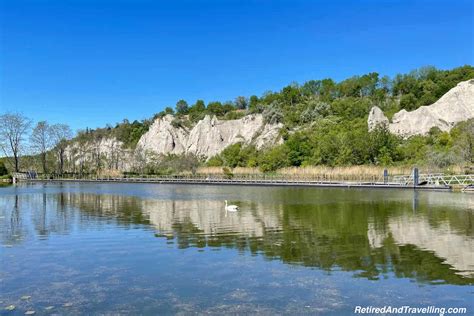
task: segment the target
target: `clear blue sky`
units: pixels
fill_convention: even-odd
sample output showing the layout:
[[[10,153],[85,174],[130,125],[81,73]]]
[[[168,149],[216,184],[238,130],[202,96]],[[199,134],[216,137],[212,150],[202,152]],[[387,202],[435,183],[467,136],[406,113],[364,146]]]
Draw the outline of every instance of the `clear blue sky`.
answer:
[[[66,122],[75,129],[102,126],[120,121],[124,118],[141,119],[149,117],[182,98],[191,104],[197,99],[226,101],[240,95],[259,95],[268,90],[278,90],[289,83],[329,77],[340,80],[353,75],[376,71],[382,74],[392,75],[426,65],[432,65],[444,69],[474,63],[474,6],[471,0],[421,1],[294,1],[205,1],[85,0],[81,1],[53,0],[46,1],[0,0],[1,44],[0,49],[0,111],[19,111],[37,121],[45,119],[53,123]]]

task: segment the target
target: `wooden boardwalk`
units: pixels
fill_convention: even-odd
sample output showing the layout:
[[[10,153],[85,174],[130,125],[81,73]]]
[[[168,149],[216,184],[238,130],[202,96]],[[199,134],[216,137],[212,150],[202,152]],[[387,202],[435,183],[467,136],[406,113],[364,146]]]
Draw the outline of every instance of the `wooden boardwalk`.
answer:
[[[161,177],[126,177],[122,178],[96,178],[80,179],[66,178],[44,179],[21,179],[21,181],[34,182],[90,182],[113,183],[146,183],[169,184],[204,185],[238,185],[261,186],[275,186],[298,187],[324,187],[347,188],[370,188],[393,189],[440,190],[451,190],[451,186],[445,185],[427,185],[417,186],[402,184],[395,182],[387,182],[347,181],[320,181],[316,180],[282,179],[235,179],[213,178],[183,178]]]

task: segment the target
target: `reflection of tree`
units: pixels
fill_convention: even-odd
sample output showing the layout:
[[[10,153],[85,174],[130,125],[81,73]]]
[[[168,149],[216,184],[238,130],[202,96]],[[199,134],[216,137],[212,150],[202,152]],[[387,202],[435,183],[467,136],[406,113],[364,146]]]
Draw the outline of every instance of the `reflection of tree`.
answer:
[[[122,227],[131,227],[135,225],[146,225],[150,223],[146,216],[142,211],[141,200],[133,197],[120,195],[101,195],[82,193],[63,193],[61,195],[64,203],[70,207],[77,208],[81,211],[80,216],[82,225],[88,225],[89,223],[95,225],[100,225],[100,222],[113,220]]]
[[[73,225],[79,224],[83,228],[90,226],[97,230],[102,225],[113,223],[122,228],[154,225],[157,236],[175,239],[179,248],[199,247],[222,247],[262,254],[267,258],[280,260],[286,263],[320,268],[329,272],[335,269],[354,272],[357,277],[376,279],[392,273],[398,277],[415,279],[421,282],[441,282],[453,284],[473,284],[474,278],[469,273],[461,275],[455,270],[457,258],[446,261],[446,255],[440,247],[455,247],[460,239],[467,240],[466,247],[473,243],[473,215],[469,212],[447,211],[445,207],[434,207],[421,202],[414,213],[409,200],[379,201],[374,202],[369,199],[358,203],[339,201],[328,203],[285,203],[278,200],[290,198],[283,196],[275,196],[274,201],[265,203],[247,202],[239,213],[226,215],[221,201],[209,200],[163,200],[141,199],[133,196],[62,192],[57,194],[34,195],[28,203],[20,203],[18,195],[14,198],[10,219],[10,226],[4,238],[26,232],[21,220],[25,213],[20,212],[20,208],[29,208],[33,215],[37,235],[47,236],[53,232],[68,232]],[[427,230],[430,234],[442,233],[445,241],[431,248],[419,241],[426,237]],[[408,229],[414,236],[409,236],[404,232]],[[469,258],[463,264],[469,266]],[[399,239],[405,234],[406,240]]]
[[[413,217],[410,203],[391,202],[387,203],[367,203],[356,205],[352,203],[336,203],[329,205],[282,205],[283,213],[277,230],[266,227],[262,236],[250,236],[244,233],[234,234],[243,227],[234,227],[234,231],[226,234],[205,234],[202,228],[204,224],[190,221],[190,216],[177,216],[171,226],[172,232],[180,248],[193,247],[230,247],[257,253],[263,253],[266,257],[279,259],[287,263],[316,267],[330,271],[335,268],[347,271],[357,271],[357,276],[376,279],[393,271],[399,277],[415,278],[422,282],[439,281],[456,284],[471,284],[474,278],[457,273],[443,258],[437,257],[433,251],[425,250],[416,245],[404,244],[399,245],[390,235],[382,238],[382,244],[376,248],[370,241],[368,235],[368,222],[382,232],[389,232],[391,219],[408,213]],[[438,220],[459,228],[461,226],[469,227],[472,223],[472,216],[465,212],[445,212],[441,209],[431,209],[420,207],[416,216],[423,216],[422,224],[428,222],[431,214],[440,213]],[[154,216],[154,224],[161,228],[169,226],[167,217]],[[454,233],[457,229],[443,233],[454,236],[439,247],[450,247],[449,242],[457,243],[458,239]],[[254,214],[255,222],[260,222],[261,214]],[[431,226],[439,228],[440,222],[435,221]],[[156,212],[160,213],[160,208],[155,205]],[[166,237],[170,235],[169,230],[165,233]],[[189,205],[180,209],[190,209]],[[262,212],[262,204],[258,209]],[[186,200],[179,203],[187,204]],[[405,225],[404,221],[398,224]],[[462,261],[458,266],[463,266]],[[176,212],[176,207],[172,210]]]
[[[39,235],[44,236],[49,234],[49,232],[47,228],[47,201],[46,194],[47,193],[43,192],[42,197],[42,203],[40,211],[38,212],[40,217],[36,225]]]
[[[20,212],[20,204],[19,195],[15,194],[13,197],[13,204],[11,208],[10,207],[10,212],[5,219],[5,223],[4,234],[2,234],[4,243],[10,244],[14,244],[19,243],[25,234],[23,227],[22,218]]]
[[[55,233],[65,233],[69,232],[73,223],[72,219],[74,215],[72,211],[67,208],[67,203],[64,199],[64,193],[59,193],[56,195],[51,195],[44,192],[40,195],[33,196],[28,206],[29,211],[31,212],[33,225],[37,235],[43,238]],[[41,207],[37,206],[41,205]]]

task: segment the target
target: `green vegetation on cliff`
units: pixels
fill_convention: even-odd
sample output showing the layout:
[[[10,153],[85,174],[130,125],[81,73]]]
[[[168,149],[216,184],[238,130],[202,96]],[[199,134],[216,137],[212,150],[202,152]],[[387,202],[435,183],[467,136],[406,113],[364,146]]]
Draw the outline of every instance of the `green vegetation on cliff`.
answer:
[[[254,96],[250,98],[249,111],[263,113],[266,121],[273,123],[283,123],[282,135],[284,144],[259,152],[253,146],[232,145],[206,163],[210,166],[259,166],[262,171],[270,171],[289,166],[378,164],[382,165],[405,164],[419,164],[442,168],[456,164],[469,164],[474,162],[474,119],[459,124],[449,133],[433,128],[427,136],[416,136],[404,139],[391,134],[383,127],[369,132],[367,126],[367,118],[370,108],[375,105],[379,107],[387,113],[392,114],[402,109],[413,110],[423,105],[432,104],[459,82],[474,78],[474,67],[465,66],[446,71],[436,69],[432,67],[421,68],[404,75],[398,75],[393,79],[381,77],[376,73],[353,77],[336,84],[332,79],[309,81],[302,85],[293,84],[284,88],[279,92],[270,92],[259,98]]]
[[[49,126],[47,122],[39,122],[35,128],[34,138],[36,145],[30,157],[24,157],[21,169],[40,170],[63,173],[66,145],[76,143],[76,152],[85,149],[87,144],[100,144],[103,139],[115,138],[123,144],[123,148],[116,150],[114,161],[105,162],[100,154],[92,152],[87,154],[91,161],[90,165],[81,162],[80,169],[90,173],[109,168],[117,168],[119,158],[134,149],[142,135],[147,132],[156,118],[173,114],[172,126],[189,129],[206,115],[214,115],[221,120],[237,119],[249,114],[262,113],[265,123],[280,124],[282,144],[257,150],[254,145],[233,144],[219,154],[204,161],[203,157],[194,157],[190,155],[162,157],[158,160],[136,168],[135,172],[172,173],[195,169],[197,165],[230,167],[256,167],[265,172],[273,171],[283,167],[323,165],[331,166],[366,165],[396,166],[419,165],[440,168],[456,165],[461,166],[474,164],[474,119],[460,123],[449,132],[443,132],[434,127],[427,136],[415,136],[405,139],[393,135],[384,128],[378,128],[369,132],[367,124],[368,113],[373,106],[378,106],[389,117],[402,109],[410,111],[424,105],[430,105],[460,82],[474,78],[474,67],[467,65],[449,70],[440,70],[433,67],[424,67],[406,74],[399,74],[392,78],[373,72],[337,82],[331,79],[311,80],[301,84],[293,83],[276,92],[269,91],[260,96],[238,96],[232,101],[223,102],[215,101],[205,103],[202,99],[190,104],[185,100],[179,100],[174,108],[167,107],[152,118],[131,122],[126,119],[119,123],[101,128],[80,130],[74,138],[70,139],[69,133],[58,133],[57,131],[67,131],[68,126]],[[20,116],[23,123],[17,126],[29,126],[29,119]],[[5,155],[11,157],[16,155],[7,151]],[[30,162],[36,160],[42,160],[41,164]],[[45,144],[48,138],[52,141],[50,145]],[[77,172],[74,166],[69,172]],[[5,113],[4,118],[13,116]]]

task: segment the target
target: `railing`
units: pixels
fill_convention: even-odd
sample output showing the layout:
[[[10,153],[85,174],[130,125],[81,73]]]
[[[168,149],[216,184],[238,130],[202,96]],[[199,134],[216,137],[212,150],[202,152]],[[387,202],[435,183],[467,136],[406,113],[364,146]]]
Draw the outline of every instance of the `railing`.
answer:
[[[12,177],[18,179],[26,179],[28,178],[26,173],[14,172],[16,173],[12,173]]]
[[[429,185],[465,185],[474,184],[474,174],[460,175],[447,175],[440,173],[435,173],[433,174],[419,174],[419,183],[425,182]],[[414,177],[412,173],[411,175],[395,176],[393,177],[393,181],[404,185],[414,185]]]
[[[93,181],[128,182],[189,183],[245,183],[304,184],[352,185],[403,186],[414,186],[415,178],[413,173],[409,175],[379,176],[358,176],[350,175],[346,176],[324,175],[298,175],[276,174],[234,174],[230,175],[220,174],[158,175],[135,175],[111,176],[100,176],[93,174],[71,174],[59,175],[55,174],[47,175],[38,175],[37,179],[50,180],[61,180],[68,181],[72,180]],[[437,186],[465,185],[474,184],[474,174],[462,175],[447,175],[440,173],[433,173],[429,174],[417,174],[417,185],[424,184],[431,186]],[[20,173],[17,179],[33,179],[28,174]]]
[[[172,182],[197,182],[201,183],[212,182],[243,182],[241,183],[256,182],[295,183],[343,183],[366,184],[371,183],[384,184],[391,184],[384,180],[383,176],[371,176],[357,177],[351,176],[347,178],[321,175],[296,175],[274,174],[236,174],[232,175],[218,174],[172,175],[125,175],[117,177],[111,176],[99,176],[91,174],[85,175],[69,174],[71,175],[39,175],[38,179],[63,180],[86,180],[115,181],[132,182],[136,181],[149,182],[157,182],[161,181]]]

